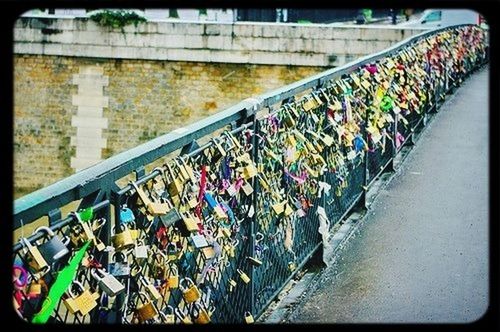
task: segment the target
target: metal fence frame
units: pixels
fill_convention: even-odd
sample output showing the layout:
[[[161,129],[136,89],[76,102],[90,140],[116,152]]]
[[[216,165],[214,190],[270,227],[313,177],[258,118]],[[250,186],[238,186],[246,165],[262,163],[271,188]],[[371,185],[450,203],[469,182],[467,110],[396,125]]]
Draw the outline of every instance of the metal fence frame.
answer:
[[[402,49],[422,39],[442,31],[459,28],[468,25],[459,25],[424,32],[400,42],[390,48],[349,63],[343,66],[329,70],[286,86],[241,102],[205,119],[185,127],[182,131],[177,130],[159,137],[130,150],[121,153],[71,176],[16,200],[14,204],[13,228],[16,229],[32,222],[43,216],[49,216],[49,226],[55,231],[61,230],[73,220],[72,216],[63,217],[59,208],[69,203],[80,200],[79,209],[90,207],[107,218],[111,217],[111,204],[115,209],[115,216],[119,214],[120,203],[124,194],[131,189],[130,185],[120,188],[115,181],[135,171],[137,184],[145,183],[159,174],[157,170],[146,175],[144,166],[157,160],[181,148],[181,154],[196,155],[205,149],[210,143],[200,147],[195,141],[217,130],[230,125],[234,134],[246,128],[257,130],[258,122],[257,112],[265,108],[272,109],[275,104],[284,103],[294,96],[310,89],[318,89],[325,86],[332,80],[349,74],[362,66],[393,55]],[[397,149],[394,145],[382,156],[377,149],[373,154],[367,153],[362,163],[357,166],[357,172],[351,172],[363,189],[347,196],[348,200],[339,202],[328,215],[335,223],[339,222],[358,204],[365,205],[366,192],[382,173],[393,170],[393,162],[396,155],[404,145],[412,144],[416,130],[424,126],[424,118],[437,111],[444,100],[447,93],[457,86],[456,82],[446,90],[444,82],[438,82],[431,95],[433,103],[424,106],[422,112],[411,124],[411,128],[406,132],[403,144]],[[301,253],[301,258],[295,270],[281,276],[277,286],[264,293],[265,298],[256,305],[256,284],[264,288],[269,285],[262,285],[256,267],[251,266],[251,283],[247,293],[240,296],[247,297],[251,305],[251,313],[256,317],[260,316],[271,302],[320,247],[321,241],[319,236],[308,252]],[[257,212],[248,225],[250,239],[254,244],[258,216]],[[112,229],[106,228],[100,235],[102,240],[109,242]],[[250,257],[255,254],[255,247],[251,245],[244,250]],[[252,153],[254,161],[258,158],[259,152],[255,144]],[[13,246],[14,253],[19,252],[23,246],[18,243]],[[314,215],[308,215],[309,222],[318,222]],[[43,237],[38,234],[28,239],[35,241]],[[323,197],[322,206],[329,206],[327,199]],[[258,183],[254,180],[253,187],[258,192]],[[393,138],[397,130],[395,124],[392,129]],[[258,197],[254,194],[254,206]],[[120,315],[115,319],[119,321]]]

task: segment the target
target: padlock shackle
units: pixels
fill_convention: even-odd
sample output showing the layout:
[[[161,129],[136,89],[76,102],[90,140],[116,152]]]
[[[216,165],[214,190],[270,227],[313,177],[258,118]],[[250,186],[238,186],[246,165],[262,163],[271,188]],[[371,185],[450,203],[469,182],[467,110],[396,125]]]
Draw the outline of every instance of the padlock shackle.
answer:
[[[47,233],[51,238],[55,236],[55,235],[54,231],[47,226],[40,226],[33,231],[32,235],[37,233],[41,231],[43,231]]]

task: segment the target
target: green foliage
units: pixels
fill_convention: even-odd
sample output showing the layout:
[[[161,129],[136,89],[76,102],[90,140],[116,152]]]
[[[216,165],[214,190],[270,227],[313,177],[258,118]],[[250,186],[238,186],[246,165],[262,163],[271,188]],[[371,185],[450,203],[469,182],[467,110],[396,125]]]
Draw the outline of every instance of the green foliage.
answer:
[[[146,22],[147,20],[133,11],[121,10],[103,10],[90,16],[90,19],[97,23],[98,25],[110,27],[115,28],[122,28],[127,25],[132,24],[136,26],[140,22]]]

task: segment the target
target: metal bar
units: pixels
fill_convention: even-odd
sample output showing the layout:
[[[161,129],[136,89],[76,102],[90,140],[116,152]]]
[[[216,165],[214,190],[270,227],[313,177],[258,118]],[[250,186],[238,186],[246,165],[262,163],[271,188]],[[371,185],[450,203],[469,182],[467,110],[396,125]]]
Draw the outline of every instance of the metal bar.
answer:
[[[53,231],[56,231],[64,227],[74,220],[74,217],[70,215],[59,222],[50,227]],[[110,202],[108,199],[105,200],[93,206],[93,211],[98,211],[109,206]],[[27,238],[29,242],[33,242],[38,240],[44,236],[45,234],[41,232],[39,232]],[[24,246],[20,243],[18,243],[13,246],[13,252],[16,252],[20,250]]]

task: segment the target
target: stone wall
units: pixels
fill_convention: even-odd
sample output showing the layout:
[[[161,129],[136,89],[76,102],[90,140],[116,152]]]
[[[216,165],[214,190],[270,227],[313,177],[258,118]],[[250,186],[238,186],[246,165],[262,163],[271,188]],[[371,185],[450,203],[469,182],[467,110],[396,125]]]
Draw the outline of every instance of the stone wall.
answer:
[[[379,51],[415,34],[422,32],[422,28],[404,28],[388,25],[374,25],[360,26],[356,25],[269,23],[246,22],[220,23],[157,20],[126,26],[122,30],[99,26],[91,20],[84,18],[22,17],[16,21],[14,28],[14,52],[20,54],[36,54],[109,58],[207,62],[315,66],[338,66],[362,56]]]
[[[82,161],[104,159],[182,126],[196,121],[247,98],[293,82],[324,70],[320,67],[285,66],[238,64],[109,59],[32,55],[15,55],[14,60],[14,183],[18,196],[50,184],[71,174],[81,167]],[[76,79],[86,71],[91,79],[94,74],[95,83],[102,92],[102,96],[83,91],[81,82]],[[100,158],[94,158],[96,151],[100,151]],[[83,106],[80,97],[85,96]],[[82,115],[82,106],[86,113]],[[105,85],[98,85],[104,81]]]

